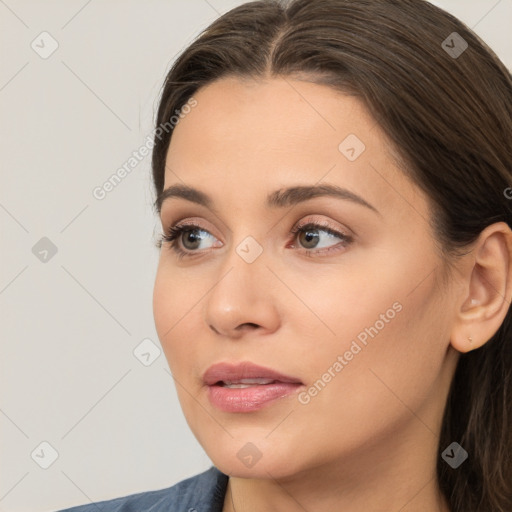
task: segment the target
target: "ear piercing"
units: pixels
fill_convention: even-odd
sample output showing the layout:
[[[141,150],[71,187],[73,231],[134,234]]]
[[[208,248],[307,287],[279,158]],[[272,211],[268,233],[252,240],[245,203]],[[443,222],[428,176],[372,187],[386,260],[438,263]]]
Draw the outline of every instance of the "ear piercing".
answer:
[[[472,337],[468,337],[468,340],[471,345],[473,342],[473,341]]]

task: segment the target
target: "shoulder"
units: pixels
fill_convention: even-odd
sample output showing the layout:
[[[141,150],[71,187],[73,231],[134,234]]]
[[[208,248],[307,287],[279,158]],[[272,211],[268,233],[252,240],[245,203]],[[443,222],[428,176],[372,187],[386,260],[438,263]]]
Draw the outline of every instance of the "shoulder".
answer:
[[[60,512],[108,512],[167,512],[171,511],[182,512],[221,512],[228,480],[228,476],[222,473],[213,466],[204,472],[179,482],[168,488],[134,494],[110,500],[74,507],[59,511]]]

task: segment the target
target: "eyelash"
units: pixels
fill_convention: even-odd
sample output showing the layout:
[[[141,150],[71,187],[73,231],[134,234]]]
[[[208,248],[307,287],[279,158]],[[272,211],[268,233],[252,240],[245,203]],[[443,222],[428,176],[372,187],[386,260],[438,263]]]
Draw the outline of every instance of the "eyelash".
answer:
[[[179,259],[186,257],[193,257],[202,251],[191,251],[183,250],[179,245],[179,237],[185,232],[193,231],[197,230],[206,232],[210,234],[207,230],[196,224],[184,224],[174,226],[168,229],[168,233],[163,233],[157,243],[157,247],[161,247],[165,243],[170,244],[170,248],[174,251]],[[295,241],[297,234],[311,230],[323,231],[342,240],[341,244],[344,247],[348,245],[353,241],[352,237],[341,232],[333,229],[326,224],[319,222],[309,222],[295,227],[289,232]],[[314,253],[326,253],[338,250],[338,245],[318,250],[301,248],[307,256],[313,256]]]

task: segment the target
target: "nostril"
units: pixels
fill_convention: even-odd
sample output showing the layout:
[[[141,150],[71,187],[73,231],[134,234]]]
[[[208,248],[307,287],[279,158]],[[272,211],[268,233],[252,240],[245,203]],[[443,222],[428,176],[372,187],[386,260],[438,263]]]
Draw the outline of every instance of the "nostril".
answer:
[[[253,330],[260,327],[257,323],[248,322],[246,323],[241,324],[235,328],[233,332],[238,332],[236,333],[242,332],[248,330]],[[221,335],[221,331],[220,333],[213,325],[209,325],[209,328],[214,332],[219,335]]]
[[[260,325],[251,322],[247,322],[247,323],[242,324],[236,329],[243,330],[247,327],[254,328],[258,328],[259,326]]]

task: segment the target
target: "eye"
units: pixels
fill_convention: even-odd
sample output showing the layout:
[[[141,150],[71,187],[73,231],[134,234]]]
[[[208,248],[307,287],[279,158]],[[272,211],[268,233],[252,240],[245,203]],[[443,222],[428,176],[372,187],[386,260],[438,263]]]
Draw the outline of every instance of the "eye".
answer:
[[[161,238],[158,243],[160,247],[164,242],[169,243],[171,247],[177,254],[180,259],[193,253],[197,253],[199,249],[203,250],[209,248],[200,245],[206,240],[212,239],[215,245],[215,237],[206,230],[195,224],[193,224],[172,226],[167,233],[162,234]],[[216,245],[219,246],[220,242],[219,241]],[[186,249],[184,250],[180,247],[182,246]]]
[[[353,241],[352,237],[333,228],[328,223],[308,222],[293,228],[290,233],[293,237],[291,244],[287,245],[288,248],[296,248],[295,240],[298,240],[301,246],[299,250],[309,256],[319,253],[325,253],[338,250],[347,246]],[[177,254],[179,259],[192,256],[206,252],[213,247],[221,247],[222,243],[206,230],[196,224],[185,224],[171,227],[168,231],[162,235],[157,245],[161,247],[164,242],[170,244],[171,249]]]
[[[337,250],[341,247],[345,247],[353,241],[352,237],[333,228],[328,223],[310,222],[296,226],[291,232],[294,236],[294,240],[297,239],[303,250],[308,256],[314,253],[325,253],[333,250]],[[292,244],[290,247],[294,248],[296,246]]]

